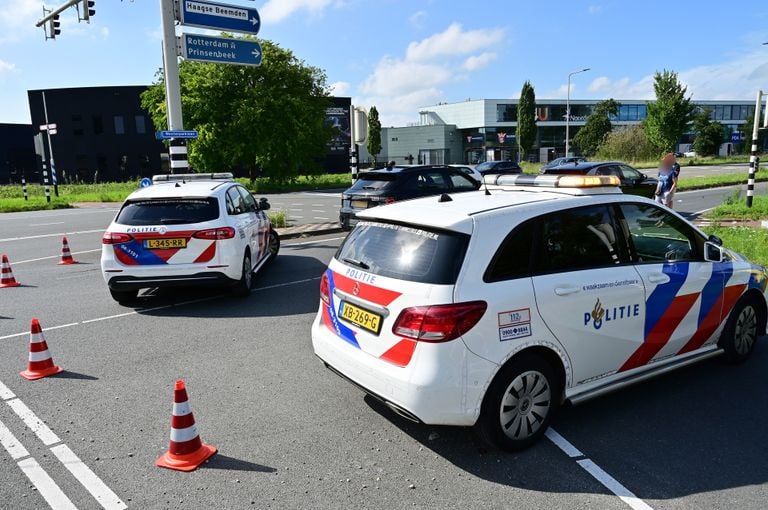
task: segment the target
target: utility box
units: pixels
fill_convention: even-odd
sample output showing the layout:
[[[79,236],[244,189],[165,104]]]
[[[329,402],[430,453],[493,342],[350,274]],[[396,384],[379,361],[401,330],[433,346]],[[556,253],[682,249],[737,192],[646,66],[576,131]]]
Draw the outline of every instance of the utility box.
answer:
[[[556,153],[554,147],[541,147],[539,150],[539,162],[545,164],[546,164],[555,159]]]

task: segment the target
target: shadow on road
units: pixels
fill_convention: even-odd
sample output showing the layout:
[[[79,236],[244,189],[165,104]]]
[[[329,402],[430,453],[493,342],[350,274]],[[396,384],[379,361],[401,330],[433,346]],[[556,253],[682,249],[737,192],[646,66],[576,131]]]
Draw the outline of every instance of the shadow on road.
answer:
[[[65,379],[88,380],[97,380],[100,378],[93,376],[89,375],[71,371],[65,370],[56,374],[51,377],[59,379]]]
[[[218,453],[205,462],[201,467],[208,469],[215,469],[239,471],[261,472],[272,473],[278,471],[274,468],[270,467],[231,457]]]

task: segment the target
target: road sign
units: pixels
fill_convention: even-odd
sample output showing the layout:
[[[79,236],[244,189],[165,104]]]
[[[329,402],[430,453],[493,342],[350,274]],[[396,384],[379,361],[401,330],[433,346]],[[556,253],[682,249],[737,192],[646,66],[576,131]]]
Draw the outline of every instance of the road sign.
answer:
[[[195,34],[182,34],[182,57],[186,59],[204,62],[257,66],[261,64],[262,56],[261,46],[257,42],[239,39],[203,36]]]
[[[147,187],[152,185],[152,180],[146,177],[140,180],[140,187],[143,188]]]
[[[260,18],[257,9],[199,0],[181,0],[180,21],[182,25],[192,26],[204,28],[213,28],[225,31],[232,31],[253,34],[257,34],[260,28]]]
[[[198,131],[194,130],[167,130],[163,131],[156,131],[156,139],[160,140],[178,138],[193,139],[198,137]]]
[[[738,143],[742,142],[742,133],[740,132],[732,132],[730,136],[730,141],[733,143]]]
[[[43,124],[39,126],[39,128],[41,131],[50,130],[54,130],[57,128],[57,124],[53,123],[49,123],[51,124]]]

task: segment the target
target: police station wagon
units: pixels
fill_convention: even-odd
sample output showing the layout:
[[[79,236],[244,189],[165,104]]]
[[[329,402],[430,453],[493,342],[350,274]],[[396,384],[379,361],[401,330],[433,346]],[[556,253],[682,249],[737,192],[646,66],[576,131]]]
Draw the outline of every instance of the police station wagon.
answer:
[[[374,208],[360,214],[360,222],[342,244],[321,279],[319,311],[311,329],[315,354],[330,368],[407,418],[428,424],[474,426],[484,440],[502,449],[517,450],[529,446],[544,433],[557,407],[566,401],[575,403],[718,354],[735,363],[747,358],[766,329],[766,271],[722,246],[719,238],[707,236],[676,213],[642,197],[621,194],[614,176],[491,176],[486,176],[487,190],[426,198]]]

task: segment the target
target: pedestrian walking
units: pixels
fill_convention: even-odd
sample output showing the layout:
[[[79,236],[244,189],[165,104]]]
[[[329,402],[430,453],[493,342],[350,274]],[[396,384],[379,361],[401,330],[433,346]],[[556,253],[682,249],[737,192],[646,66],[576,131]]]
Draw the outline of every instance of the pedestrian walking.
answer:
[[[657,188],[655,194],[655,201],[670,208],[673,208],[674,193],[677,187],[677,175],[674,168],[676,161],[674,154],[668,153],[663,157],[659,168]]]

